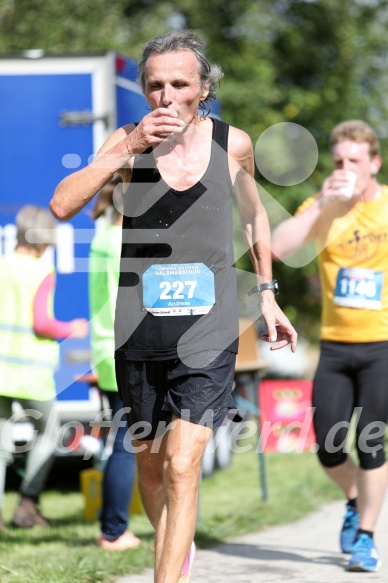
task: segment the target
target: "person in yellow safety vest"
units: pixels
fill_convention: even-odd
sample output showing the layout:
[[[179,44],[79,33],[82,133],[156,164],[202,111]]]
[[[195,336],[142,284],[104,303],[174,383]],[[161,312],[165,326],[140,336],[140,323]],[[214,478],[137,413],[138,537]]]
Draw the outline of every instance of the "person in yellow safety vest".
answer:
[[[135,456],[126,419],[124,406],[118,392],[115,374],[114,349],[114,316],[120,269],[122,210],[122,179],[118,173],[110,182],[101,189],[93,209],[92,214],[94,220],[102,219],[106,224],[98,228],[91,245],[89,261],[89,294],[91,317],[90,326],[91,334],[92,364],[98,378],[98,386],[107,400],[112,413],[112,429],[114,437],[112,452],[105,465],[102,486],[102,508],[100,517],[101,533],[97,545],[107,551],[122,551],[135,548],[142,542],[132,532],[128,531],[128,510],[133,490],[135,474]]]
[[[13,254],[0,257],[0,511],[3,503],[7,464],[12,463],[14,447],[12,434],[15,417],[12,407],[14,401],[19,403],[23,411],[23,418],[31,421],[35,428],[35,439],[32,445],[26,446],[27,454],[25,475],[20,486],[20,500],[12,519],[12,525],[22,528],[37,526],[49,526],[48,520],[39,512],[39,497],[44,487],[54,459],[55,449],[55,437],[59,427],[55,404],[55,389],[54,372],[58,364],[59,348],[57,340],[69,337],[81,338],[87,335],[87,320],[81,318],[66,322],[56,320],[53,313],[53,299],[55,288],[55,274],[53,266],[41,258],[48,246],[55,244],[55,223],[50,213],[46,209],[33,205],[26,205],[16,215],[17,245]],[[5,526],[0,514],[0,529]]]

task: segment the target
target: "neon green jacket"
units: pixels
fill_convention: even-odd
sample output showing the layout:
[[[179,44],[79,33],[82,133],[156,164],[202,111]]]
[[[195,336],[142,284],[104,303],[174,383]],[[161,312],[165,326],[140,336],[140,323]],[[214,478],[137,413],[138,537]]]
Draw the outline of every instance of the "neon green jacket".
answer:
[[[91,318],[90,326],[91,332],[92,365],[98,377],[98,385],[105,390],[117,390],[114,361],[114,324],[115,308],[118,286],[120,263],[121,240],[122,236],[121,227],[113,225],[98,230],[92,242],[89,260],[89,298]]]

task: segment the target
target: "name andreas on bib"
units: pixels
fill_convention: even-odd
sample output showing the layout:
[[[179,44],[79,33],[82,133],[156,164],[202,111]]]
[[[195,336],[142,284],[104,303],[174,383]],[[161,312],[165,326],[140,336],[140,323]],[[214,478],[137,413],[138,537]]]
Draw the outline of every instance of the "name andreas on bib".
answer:
[[[207,266],[201,263],[193,263],[191,264],[156,264],[148,268],[144,273],[142,278],[143,288],[143,308],[155,316],[172,316],[203,315],[208,313],[215,304],[215,297],[214,274]]]

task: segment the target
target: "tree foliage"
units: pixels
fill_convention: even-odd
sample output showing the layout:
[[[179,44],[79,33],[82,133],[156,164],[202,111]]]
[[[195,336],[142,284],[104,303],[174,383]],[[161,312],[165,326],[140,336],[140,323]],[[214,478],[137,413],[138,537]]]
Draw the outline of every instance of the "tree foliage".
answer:
[[[193,28],[206,40],[208,57],[222,66],[225,74],[219,93],[224,119],[248,132],[254,144],[267,128],[282,122],[292,122],[306,128],[317,141],[319,154],[318,164],[309,177],[299,184],[278,186],[270,182],[258,171],[257,182],[288,211],[293,212],[303,199],[315,192],[332,168],[327,147],[330,129],[343,119],[362,118],[375,127],[382,140],[383,159],[387,159],[387,147],[385,139],[388,135],[387,108],[387,55],[385,33],[388,17],[388,0],[235,0],[180,0],[179,5],[167,0],[8,0],[2,0],[0,7],[0,52],[4,55],[36,48],[52,53],[88,52],[114,50],[138,58],[142,45],[150,38],[174,28]],[[275,276],[280,280],[282,292],[278,301],[302,333],[309,338],[317,338],[320,300],[316,266],[314,262],[300,269],[292,269],[278,263],[274,267]],[[244,265],[249,269],[249,260]]]

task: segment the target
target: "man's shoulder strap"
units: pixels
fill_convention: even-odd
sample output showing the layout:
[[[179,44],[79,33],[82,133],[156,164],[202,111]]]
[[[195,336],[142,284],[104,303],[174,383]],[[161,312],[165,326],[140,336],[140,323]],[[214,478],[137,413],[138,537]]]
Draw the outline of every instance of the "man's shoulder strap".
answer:
[[[211,118],[213,122],[214,126],[214,130],[213,137],[216,143],[227,152],[228,145],[229,124],[226,123],[216,118]]]

